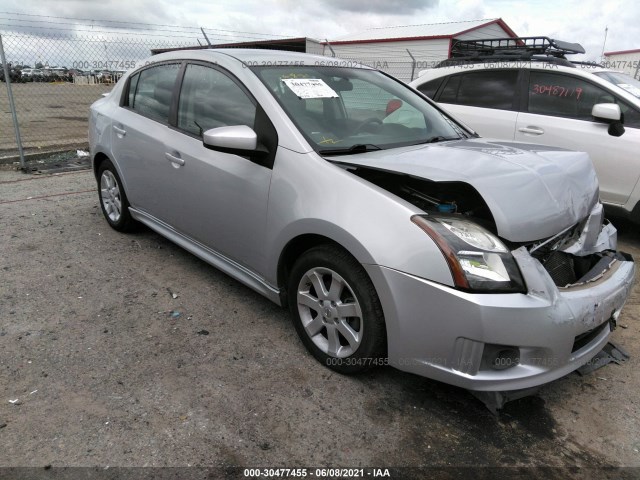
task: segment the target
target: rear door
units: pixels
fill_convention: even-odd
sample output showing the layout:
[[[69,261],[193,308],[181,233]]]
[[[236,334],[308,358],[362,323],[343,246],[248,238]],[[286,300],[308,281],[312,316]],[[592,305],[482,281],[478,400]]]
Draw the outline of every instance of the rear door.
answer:
[[[435,100],[446,110],[478,132],[481,136],[508,140],[512,140],[514,136],[515,125],[517,118],[519,82],[519,71],[515,69],[472,71],[453,75],[445,79],[445,83],[440,88]]]
[[[625,204],[640,176],[640,164],[638,153],[640,145],[640,112],[619,98],[613,93],[583,78],[558,72],[537,71],[533,70],[529,74],[523,110],[518,116],[515,135],[516,140],[562,147],[573,150],[584,151],[590,154],[599,179],[601,197],[604,202],[615,204]],[[593,106],[598,103],[619,103],[623,112],[626,131],[621,137],[608,135],[608,124],[594,120],[591,114]]]
[[[170,132],[169,121],[175,84],[181,65],[180,61],[148,67],[129,78],[128,89],[112,119],[112,152],[121,172],[128,198],[132,206],[168,223],[173,219],[173,200],[180,195],[172,181],[171,175],[173,169],[165,157],[166,148],[164,142]]]

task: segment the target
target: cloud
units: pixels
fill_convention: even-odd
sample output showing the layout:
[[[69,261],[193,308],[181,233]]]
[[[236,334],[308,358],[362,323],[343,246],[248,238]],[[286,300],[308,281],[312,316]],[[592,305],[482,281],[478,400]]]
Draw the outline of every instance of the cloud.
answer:
[[[320,3],[339,11],[344,11],[358,13],[369,13],[391,15],[406,15],[414,13],[421,10],[434,8],[438,6],[440,0],[370,0],[366,1],[358,0],[322,0]]]
[[[120,28],[131,27],[134,22],[151,23],[176,24],[176,17],[170,14],[168,8],[168,2],[149,0],[112,0],[107,2],[99,0],[57,0],[53,2],[41,2],[34,0],[7,0],[0,10],[16,13],[0,15],[10,21],[15,28],[29,27],[35,30],[42,27],[59,28],[72,28],[74,24],[90,25],[111,28]]]
[[[640,4],[629,0],[613,0],[605,2],[598,0],[538,0],[531,2],[514,2],[506,0],[462,0],[442,2],[435,0],[402,1],[398,0],[318,0],[311,2],[291,0],[184,0],[180,3],[173,0],[58,0],[51,2],[32,0],[2,0],[0,11],[27,14],[21,16],[0,14],[0,28],[6,31],[18,28],[34,35],[92,35],[91,31],[116,31],[115,35],[143,40],[153,38],[158,42],[173,42],[178,45],[197,44],[196,38],[203,39],[198,27],[204,26],[212,42],[216,43],[285,37],[305,36],[318,39],[333,38],[376,27],[445,22],[501,17],[518,34],[523,36],[546,35],[563,40],[582,43],[588,52],[584,59],[600,59],[605,27],[609,27],[605,51],[639,48],[635,40],[640,37]],[[177,27],[159,27],[124,22],[170,25]],[[65,18],[35,17],[33,14]]]

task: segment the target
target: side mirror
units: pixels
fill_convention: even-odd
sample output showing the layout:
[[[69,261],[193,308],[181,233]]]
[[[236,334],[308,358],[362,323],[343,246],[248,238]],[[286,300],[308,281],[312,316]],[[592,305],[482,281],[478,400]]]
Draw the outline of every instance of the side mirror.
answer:
[[[228,126],[209,129],[203,133],[203,143],[206,148],[223,152],[244,155],[255,153],[257,149],[257,135],[253,129],[245,125],[237,125],[235,126]]]
[[[592,109],[592,116],[599,120],[606,121],[604,122],[610,123],[613,121],[620,121],[622,116],[619,104],[611,103],[601,103],[599,104],[595,104]]]
[[[625,133],[624,126],[622,122],[622,113],[619,105],[614,103],[602,103],[600,104],[595,104],[592,109],[592,115],[595,119],[609,124],[608,133],[612,136],[618,137]]]

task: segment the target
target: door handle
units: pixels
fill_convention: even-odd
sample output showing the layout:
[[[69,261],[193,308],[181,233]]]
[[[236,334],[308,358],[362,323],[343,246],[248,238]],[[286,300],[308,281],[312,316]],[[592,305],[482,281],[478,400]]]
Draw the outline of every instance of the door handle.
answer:
[[[166,152],[165,155],[166,159],[173,164],[176,164],[180,166],[184,166],[185,162],[183,159],[170,153]]]
[[[113,128],[116,133],[122,136],[124,136],[126,135],[126,131],[125,130],[114,125],[113,124]]]
[[[544,134],[544,130],[538,127],[530,126],[526,127],[523,127],[518,129],[518,131],[526,134],[535,135],[540,135]]]

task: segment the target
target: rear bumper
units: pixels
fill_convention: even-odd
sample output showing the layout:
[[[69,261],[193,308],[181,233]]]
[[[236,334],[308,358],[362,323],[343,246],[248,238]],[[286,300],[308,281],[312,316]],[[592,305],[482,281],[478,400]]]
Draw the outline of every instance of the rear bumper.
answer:
[[[523,248],[513,252],[528,287],[528,294],[481,294],[467,293],[395,270],[375,265],[365,266],[376,287],[381,300],[387,322],[389,363],[399,369],[473,390],[496,391],[514,390],[534,387],[561,377],[585,364],[604,347],[610,334],[610,320],[617,318],[632,288],[636,268],[632,260],[617,261],[596,281],[560,290],[540,263]],[[498,370],[490,363],[494,353],[505,347],[517,349],[517,361]]]

